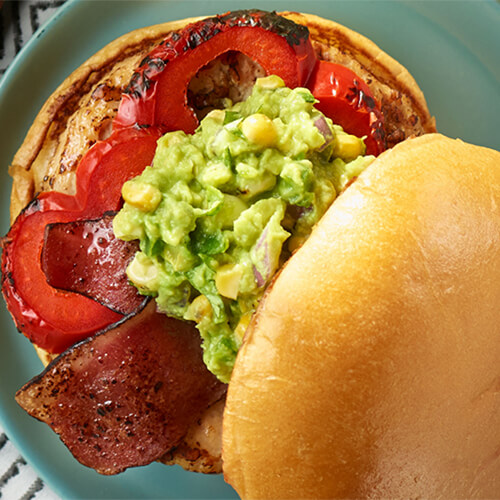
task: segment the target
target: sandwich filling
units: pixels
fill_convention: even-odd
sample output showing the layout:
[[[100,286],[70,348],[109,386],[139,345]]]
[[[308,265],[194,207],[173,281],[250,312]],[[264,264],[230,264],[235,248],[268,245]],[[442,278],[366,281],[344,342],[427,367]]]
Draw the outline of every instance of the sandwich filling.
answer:
[[[196,322],[203,340],[204,360],[208,368],[222,381],[228,382],[246,328],[266,288],[279,268],[302,243],[339,193],[374,159],[366,155],[363,139],[347,134],[315,108],[316,100],[307,88],[288,89],[278,76],[270,76],[258,80],[247,100],[233,105],[229,100],[225,109],[210,111],[192,136],[179,131],[168,133],[159,140],[153,163],[139,176],[123,184],[122,193],[125,204],[114,220],[114,235],[123,240],[139,240],[140,248],[127,269],[128,278],[142,294],[154,296],[159,310],[170,316]]]

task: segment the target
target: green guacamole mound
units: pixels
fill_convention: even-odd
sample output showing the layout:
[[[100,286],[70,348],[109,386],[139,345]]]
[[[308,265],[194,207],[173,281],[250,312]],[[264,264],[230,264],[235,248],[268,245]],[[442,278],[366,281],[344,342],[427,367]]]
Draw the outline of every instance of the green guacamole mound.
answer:
[[[309,235],[313,226],[351,179],[356,176],[374,159],[365,155],[363,140],[346,134],[314,107],[316,101],[308,89],[288,89],[276,75],[257,80],[248,100],[208,113],[192,136],[179,131],[168,133],[160,139],[152,166],[146,168],[142,174],[124,185],[122,192],[125,204],[114,220],[114,230],[117,237],[125,240],[140,239],[140,250],[127,269],[128,276],[142,294],[155,296],[159,310],[170,316],[196,322],[203,340],[204,362],[221,381],[228,382],[245,330],[263,292],[280,266]]]

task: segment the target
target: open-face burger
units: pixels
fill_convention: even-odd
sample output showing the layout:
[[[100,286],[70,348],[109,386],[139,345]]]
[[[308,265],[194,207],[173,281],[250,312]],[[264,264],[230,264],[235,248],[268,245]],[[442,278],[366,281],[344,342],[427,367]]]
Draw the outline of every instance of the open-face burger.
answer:
[[[244,497],[364,494],[381,482],[349,479],[350,489],[307,489],[302,474],[285,490],[262,486],[255,463],[264,449],[273,450],[277,439],[311,471],[318,469],[311,438],[319,431],[328,447],[338,438],[325,430],[335,389],[322,390],[324,377],[310,388],[322,410],[316,430],[304,426],[300,416],[308,413],[291,389],[303,379],[306,392],[313,379],[300,376],[334,332],[349,344],[351,326],[344,317],[300,328],[301,319],[335,311],[322,293],[335,300],[338,282],[362,288],[365,283],[357,271],[369,256],[363,242],[370,233],[362,215],[359,231],[342,250],[315,254],[318,243],[335,246],[335,232],[325,228],[336,212],[335,224],[357,228],[358,215],[334,207],[356,202],[364,215],[367,193],[387,208],[374,227],[374,252],[403,240],[418,249],[421,235],[414,227],[402,232],[402,213],[418,222],[429,209],[403,206],[390,189],[426,193],[435,173],[448,156],[437,154],[443,147],[454,159],[461,148],[438,136],[396,143],[436,130],[421,91],[407,71],[369,40],[333,22],[306,14],[241,11],[206,19],[186,20],[139,30],[112,42],[73,73],[46,102],[13,162],[12,227],[4,241],[2,291],[18,328],[33,342],[48,368],[18,392],[17,401],[33,416],[50,424],[80,462],[108,475],[158,459],[204,472],[221,472],[220,429],[227,383],[231,380],[225,421],[224,468],[229,480]],[[239,414],[238,406],[260,405],[254,390],[297,413],[279,437],[262,421],[269,443],[258,442],[257,408]],[[385,308],[378,307],[375,283],[384,283],[402,260],[414,256],[393,246],[395,260],[380,260],[380,277],[368,271],[372,328],[378,332],[385,324],[377,311],[399,316],[404,309],[389,293]],[[325,357],[325,370],[344,369],[354,377],[340,380],[343,388],[367,383],[357,397],[365,399],[374,381],[356,372],[357,361],[379,365],[382,359],[345,355],[346,362],[335,366],[343,351]],[[414,266],[424,307],[433,306],[435,272],[448,272],[439,260],[439,268]],[[351,412],[338,425],[346,431],[376,436],[358,409],[338,401]],[[301,301],[299,288],[287,275],[303,275],[298,256],[317,266],[306,275],[318,287]],[[359,446],[347,447],[330,464],[320,460],[325,476],[352,452],[355,465]],[[290,343],[281,350],[253,347],[262,342],[270,347],[281,330],[290,331]],[[277,454],[272,474],[288,478],[285,454]],[[478,491],[496,491],[487,465]],[[299,375],[299,382],[273,370],[282,361]],[[418,401],[425,411],[444,410],[423,394]],[[380,226],[392,235],[392,219],[397,220],[398,237],[388,242]],[[498,211],[484,222],[491,232],[498,227]],[[274,312],[275,300],[298,316]],[[391,370],[381,381],[399,389]],[[420,171],[418,157],[438,159]],[[487,312],[497,296],[490,292],[483,304]],[[277,289],[289,291],[296,303],[282,295],[275,299]],[[498,260],[488,260],[494,276],[498,276]],[[406,374],[416,384],[421,368]],[[486,341],[478,350],[496,355]],[[465,146],[464,163],[476,152]],[[406,328],[403,319],[394,325],[399,333]],[[385,171],[379,194],[377,172]],[[385,488],[383,495],[409,491]],[[413,337],[403,347],[411,350],[417,340]],[[437,355],[432,350],[423,352],[422,359]],[[451,374],[463,365],[450,362]],[[454,271],[467,265],[468,253]],[[443,225],[450,214],[440,209]],[[449,458],[450,449],[443,446],[442,457]],[[338,301],[349,312],[350,300]],[[467,480],[456,491],[469,491]],[[407,168],[384,166],[403,162]],[[359,263],[349,257],[360,251]],[[376,335],[366,343],[378,346]],[[434,324],[439,331],[450,325]],[[254,378],[246,376],[251,364]],[[469,463],[486,452],[486,446]]]

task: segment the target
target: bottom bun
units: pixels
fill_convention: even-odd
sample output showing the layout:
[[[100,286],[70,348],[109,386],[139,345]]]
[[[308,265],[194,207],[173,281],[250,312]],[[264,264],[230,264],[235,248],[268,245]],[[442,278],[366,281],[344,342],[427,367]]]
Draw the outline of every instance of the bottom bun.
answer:
[[[223,425],[223,457],[225,478],[243,498],[415,498],[500,498],[500,153],[433,134],[406,141],[380,156],[332,206],[303,247],[291,258],[267,294],[247,332],[246,340],[238,355],[229,390]]]

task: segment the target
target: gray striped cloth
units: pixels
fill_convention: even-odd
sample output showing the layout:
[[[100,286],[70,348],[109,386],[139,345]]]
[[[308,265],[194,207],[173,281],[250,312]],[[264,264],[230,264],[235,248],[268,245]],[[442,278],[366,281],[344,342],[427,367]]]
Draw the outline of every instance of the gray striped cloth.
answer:
[[[24,44],[28,41],[38,28],[54,15],[57,10],[64,2],[64,0],[55,0],[37,1],[33,0],[19,1],[0,0],[0,28],[1,32],[0,49],[0,78]]]
[[[60,0],[36,1],[32,0],[20,1],[0,1],[0,79],[16,55],[39,27],[55,14],[56,10],[65,2]],[[57,500],[58,498],[50,488],[39,478],[35,472],[19,453],[0,426],[0,500]]]
[[[40,479],[32,468],[25,461],[0,427],[0,498],[8,500],[54,500],[58,498],[47,485]]]

